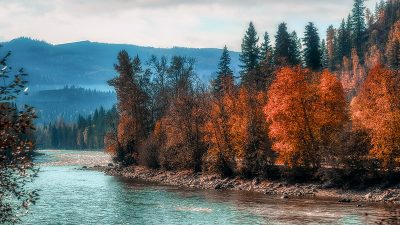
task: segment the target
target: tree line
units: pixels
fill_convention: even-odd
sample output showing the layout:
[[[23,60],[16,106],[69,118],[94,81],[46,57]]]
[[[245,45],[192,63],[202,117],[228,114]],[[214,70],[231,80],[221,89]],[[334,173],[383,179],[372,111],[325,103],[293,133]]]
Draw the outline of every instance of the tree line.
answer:
[[[275,36],[275,45],[270,44],[270,35],[265,31],[261,44],[254,24],[250,23],[242,42],[240,78],[236,79],[230,67],[229,50],[224,46],[216,77],[208,87],[198,82],[194,71],[195,63],[193,59],[177,56],[170,59],[153,57],[144,68],[138,56],[132,59],[126,51],[121,51],[118,56],[118,64],[114,66],[119,75],[108,82],[117,92],[119,121],[117,126],[106,134],[106,151],[113,155],[115,160],[124,165],[139,164],[154,168],[173,170],[190,169],[196,171],[215,172],[225,176],[232,176],[298,179],[314,179],[331,182],[340,185],[355,185],[366,184],[383,178],[387,181],[394,181],[400,164],[400,119],[398,57],[400,24],[399,20],[400,5],[398,1],[380,2],[373,13],[365,9],[363,0],[355,0],[353,10],[347,19],[342,22],[339,28],[328,27],[326,40],[320,40],[318,29],[311,21],[305,28],[304,38],[300,39],[295,31],[289,33],[286,23],[281,23]]]
[[[79,115],[77,121],[72,123],[71,122],[67,123],[62,120],[58,120],[53,123],[45,124],[37,127],[35,132],[36,144],[37,148],[46,149],[52,148],[59,149],[104,149],[104,139],[106,132],[112,128],[118,122],[118,114],[115,106],[108,110],[106,110],[102,107],[96,110],[90,115],[86,117]]]

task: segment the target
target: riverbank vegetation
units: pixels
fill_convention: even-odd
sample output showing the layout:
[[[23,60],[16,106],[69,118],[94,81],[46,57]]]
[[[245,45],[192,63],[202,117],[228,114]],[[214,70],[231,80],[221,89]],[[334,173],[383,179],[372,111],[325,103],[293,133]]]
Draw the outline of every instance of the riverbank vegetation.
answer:
[[[362,187],[376,183],[393,184],[399,178],[400,154],[400,76],[398,71],[400,63],[399,55],[400,37],[400,3],[396,1],[382,2],[376,6],[375,12],[365,9],[363,0],[355,0],[352,12],[337,28],[330,26],[327,30],[326,40],[321,40],[316,26],[311,22],[305,27],[304,38],[300,39],[295,31],[289,32],[286,23],[281,23],[275,36],[275,46],[271,45],[269,33],[265,32],[261,41],[252,22],[249,26],[242,41],[240,78],[236,78],[230,67],[230,58],[226,45],[221,57],[216,77],[209,86],[202,85],[196,78],[194,59],[177,56],[170,59],[153,57],[144,68],[138,56],[131,58],[125,50],[118,54],[118,64],[114,66],[119,75],[108,82],[117,92],[119,124],[106,135],[106,151],[113,155],[116,161],[126,166],[136,164],[169,170],[191,169],[197,171],[218,173],[224,176],[259,177],[270,179],[280,178],[290,181],[319,181],[343,187]]]

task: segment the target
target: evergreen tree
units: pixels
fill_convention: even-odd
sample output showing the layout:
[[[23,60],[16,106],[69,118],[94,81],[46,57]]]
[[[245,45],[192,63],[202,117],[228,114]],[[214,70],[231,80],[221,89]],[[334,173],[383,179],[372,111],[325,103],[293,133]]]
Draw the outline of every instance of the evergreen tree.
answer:
[[[329,61],[328,54],[328,50],[326,46],[326,41],[323,39],[321,42],[321,54],[322,52],[321,60],[322,68],[324,69],[329,68]]]
[[[313,70],[318,70],[320,69],[322,65],[321,60],[322,54],[320,46],[320,40],[317,28],[315,27],[314,23],[311,22],[306,26],[303,41],[305,47],[303,52],[303,56],[305,64],[305,66]]]
[[[327,63],[328,64],[327,66],[331,71],[334,70],[336,64],[335,55],[336,45],[337,43],[335,33],[336,33],[335,30],[332,25],[330,25],[327,30],[327,36],[326,45]]]
[[[337,50],[335,51],[336,55],[336,58],[337,62],[342,63],[343,59],[344,56],[349,57],[351,53],[351,42],[349,30],[344,19],[343,19],[340,26],[338,30],[337,41],[337,47],[336,45]]]
[[[273,62],[273,58],[272,57],[273,53],[273,49],[271,45],[270,38],[268,32],[265,32],[264,35],[264,40],[261,46],[260,52],[261,50],[260,56],[260,60],[263,61],[268,60],[268,65],[269,63],[272,67]]]
[[[271,45],[269,36],[267,32],[265,32],[264,37],[264,41],[261,47],[261,58],[259,75],[261,76],[261,86],[260,90],[264,90],[266,88],[271,84],[273,80],[274,64],[273,49]]]
[[[220,58],[219,64],[218,66],[217,77],[213,82],[213,91],[217,93],[221,92],[229,86],[233,86],[234,79],[233,75],[233,71],[231,70],[230,65],[231,60],[228,49],[227,50],[226,44],[223,49],[222,54]]]
[[[288,32],[286,23],[281,23],[279,25],[277,33],[275,37],[275,46],[274,57],[274,61],[277,66],[283,66],[287,64],[288,63],[289,55],[290,44],[291,42],[290,36]]]
[[[354,0],[354,5],[352,11],[351,21],[352,35],[352,39],[353,45],[356,49],[359,57],[361,56],[362,51],[361,47],[362,47],[363,40],[363,36],[365,32],[366,28],[365,17],[365,10],[364,1],[366,0]]]
[[[302,48],[301,39],[299,38],[298,37],[296,32],[294,30],[290,35],[289,50],[288,61],[290,65],[300,65],[302,61],[302,53],[301,55]]]
[[[252,22],[250,22],[249,26],[243,38],[241,47],[242,51],[239,58],[241,63],[240,67],[242,68],[241,74],[242,82],[246,83],[248,80],[246,76],[249,72],[257,68],[257,67],[259,63],[259,48],[257,42],[258,44],[259,39],[257,35],[257,33],[254,26]]]

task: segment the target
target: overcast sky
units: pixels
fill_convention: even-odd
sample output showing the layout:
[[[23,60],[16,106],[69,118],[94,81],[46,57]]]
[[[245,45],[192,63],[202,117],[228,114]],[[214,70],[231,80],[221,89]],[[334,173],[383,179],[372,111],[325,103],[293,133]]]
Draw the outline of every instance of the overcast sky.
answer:
[[[278,24],[283,21],[287,22],[290,30],[294,29],[301,35],[307,22],[312,20],[319,28],[323,36],[328,25],[333,24],[337,26],[343,17],[346,17],[352,8],[353,0],[0,0],[0,41],[6,41],[17,37],[24,36],[47,41],[54,44],[86,40],[111,43],[123,43],[159,47],[171,47],[175,46],[194,47],[212,47],[221,48],[226,44],[231,50],[239,50],[242,36],[248,25],[249,21],[253,21],[260,36],[266,31],[275,36]],[[366,5],[372,9],[375,5],[375,0],[367,0]]]

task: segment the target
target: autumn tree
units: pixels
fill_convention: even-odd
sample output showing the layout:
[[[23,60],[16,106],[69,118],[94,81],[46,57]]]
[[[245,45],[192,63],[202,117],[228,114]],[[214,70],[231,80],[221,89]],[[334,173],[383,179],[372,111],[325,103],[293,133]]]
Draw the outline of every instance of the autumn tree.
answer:
[[[349,123],[348,108],[344,91],[341,82],[332,74],[325,70],[321,75],[319,79],[318,90],[318,105],[315,110],[315,119],[318,123],[320,140],[320,154],[324,163],[334,167],[339,165],[345,155],[347,155],[346,151],[353,151],[350,149],[345,149],[342,144],[343,140],[342,135],[348,128]]]
[[[31,182],[37,173],[37,169],[35,169],[32,160],[34,146],[33,135],[34,126],[33,121],[36,117],[33,108],[29,106],[18,107],[16,101],[27,89],[26,73],[21,69],[17,71],[13,71],[6,63],[11,53],[7,53],[4,57],[0,58],[0,78],[1,82],[0,87],[0,223],[13,224],[19,222],[19,217],[23,215],[31,204],[34,204],[38,198],[37,190],[28,187],[27,184]]]
[[[264,109],[267,119],[270,124],[269,131],[269,135],[273,142],[273,148],[278,154],[278,159],[290,167],[319,167],[321,160],[319,153],[319,130],[315,113],[318,100],[317,96],[316,89],[309,81],[311,79],[309,71],[297,67],[292,69],[287,67],[281,69],[277,74],[274,82],[268,92],[268,103]]]
[[[239,91],[237,97],[235,110],[231,116],[232,131],[232,138],[236,155],[237,173],[247,177],[257,175],[266,176],[270,176],[269,172],[275,161],[275,155],[272,150],[270,142],[267,135],[268,128],[268,124],[265,118],[262,110],[264,105],[266,104],[267,97],[263,91],[258,91],[243,86]]]
[[[160,156],[160,163],[163,168],[168,169],[192,169],[200,172],[202,164],[202,158],[206,150],[203,140],[203,134],[202,129],[205,119],[204,112],[205,100],[203,88],[195,83],[196,74],[194,72],[194,62],[192,59],[183,57],[174,57],[172,60],[169,73],[169,76],[173,78],[172,87],[174,90],[171,96],[170,104],[166,113],[161,121],[162,130],[165,134],[165,146],[161,149]]]
[[[278,154],[280,161],[291,167],[319,168],[322,163],[330,163],[330,157],[338,157],[338,147],[341,141],[340,136],[344,129],[347,122],[348,124],[345,97],[343,89],[339,80],[327,71],[320,74],[313,73],[308,70],[297,67],[295,68],[284,68],[279,71],[275,80],[268,92],[268,102],[264,110],[266,117],[270,124],[269,135],[273,142],[273,148]]]
[[[122,157],[121,162],[125,164],[137,163],[138,151],[138,147],[141,143],[148,136],[149,128],[149,114],[150,116],[148,105],[149,97],[143,88],[143,84],[141,64],[139,58],[136,57],[132,60],[126,51],[121,51],[118,55],[118,63],[115,68],[119,75],[107,83],[114,87],[117,94],[118,102],[118,108],[120,119],[118,126],[117,138],[121,148],[118,149],[118,156]]]
[[[381,163],[383,168],[391,172],[399,165],[400,153],[400,88],[399,75],[395,72],[381,66],[378,66],[371,70],[358,96],[352,101],[352,114],[353,120],[357,126],[367,131],[371,138],[373,148],[370,152],[371,157],[378,159]]]
[[[208,149],[203,161],[205,170],[218,173],[224,176],[233,176],[236,172],[236,157],[232,135],[233,127],[232,120],[235,110],[236,90],[232,89],[228,89],[220,95],[209,97],[208,104],[209,111],[207,113],[207,119],[204,124],[203,128],[204,132],[204,142],[208,144]]]

